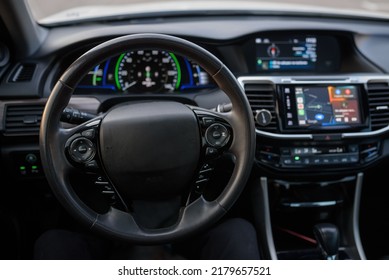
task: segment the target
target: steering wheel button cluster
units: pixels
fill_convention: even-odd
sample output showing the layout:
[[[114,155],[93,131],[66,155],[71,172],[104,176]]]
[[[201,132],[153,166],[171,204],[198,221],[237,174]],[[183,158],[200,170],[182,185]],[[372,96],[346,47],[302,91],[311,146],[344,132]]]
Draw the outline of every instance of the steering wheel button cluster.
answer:
[[[97,185],[101,185],[104,186],[108,184],[110,184],[106,181],[95,181],[96,186]]]
[[[99,168],[99,167],[96,161],[94,160],[93,160],[86,162],[85,165],[86,168],[92,170],[98,170]]]
[[[230,137],[230,134],[227,128],[223,125],[219,123],[215,123],[208,127],[208,128],[205,133],[205,137],[208,144],[214,147],[220,148],[224,146],[228,141]]]
[[[195,182],[195,186],[194,191],[199,194],[201,194],[209,181],[212,174],[212,171],[215,169],[208,163],[204,163],[200,169],[196,180]],[[209,149],[213,149],[215,148],[211,148]]]
[[[209,156],[213,156],[218,154],[218,150],[216,148],[208,147],[207,147],[206,151],[206,155]]]
[[[212,136],[214,139],[218,139],[223,135],[219,132],[221,131],[214,131],[212,135]]]
[[[90,150],[90,148],[89,148],[85,145],[81,145],[79,146],[78,147],[78,152],[82,154],[84,154],[88,152],[88,150]]]
[[[215,169],[208,163],[204,163],[201,168],[200,171],[200,173],[205,172],[213,171]]]
[[[82,163],[83,163],[87,162],[93,158],[95,154],[95,148],[92,142],[88,139],[84,137],[79,137],[79,138],[74,139],[70,146],[69,152],[72,159],[77,162]]]
[[[84,131],[80,134],[83,136],[91,139],[95,137],[95,130],[93,129],[89,129]]]
[[[215,119],[211,117],[203,117],[202,120],[204,126],[208,126],[214,123],[215,121]]]
[[[206,179],[197,180],[195,183],[195,189],[194,187],[195,192],[200,193],[202,193],[203,190],[206,186],[209,180],[209,178],[204,178]]]
[[[198,181],[201,180],[207,179],[208,181],[208,174],[206,173],[202,173],[200,170],[200,172],[197,179]]]
[[[95,180],[95,185],[104,197],[107,203],[111,206],[113,206],[117,204],[117,197],[116,192],[113,186],[109,183],[107,179],[102,176],[98,175]]]

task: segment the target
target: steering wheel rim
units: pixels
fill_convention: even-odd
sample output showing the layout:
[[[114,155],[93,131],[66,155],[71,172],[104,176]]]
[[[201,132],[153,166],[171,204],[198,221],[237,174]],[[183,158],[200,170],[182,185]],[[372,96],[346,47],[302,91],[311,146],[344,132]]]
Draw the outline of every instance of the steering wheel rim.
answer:
[[[63,74],[54,87],[46,104],[41,123],[40,134],[40,148],[41,158],[47,179],[55,195],[65,208],[75,217],[92,229],[109,236],[141,244],[151,244],[168,242],[199,230],[220,219],[233,204],[241,193],[249,177],[254,160],[255,148],[255,131],[251,108],[241,87],[234,76],[221,61],[208,51],[195,44],[183,39],[168,35],[148,33],[144,34],[128,35],[110,40],[95,47],[77,59]],[[227,94],[231,101],[233,110],[226,114],[220,114],[220,117],[227,119],[233,128],[233,137],[230,151],[236,156],[235,166],[230,180],[218,198],[212,201],[207,201],[202,196],[186,207],[181,209],[178,221],[174,225],[164,228],[149,230],[138,225],[131,214],[111,207],[106,214],[101,215],[92,210],[79,198],[70,185],[69,179],[65,176],[70,164],[64,152],[65,142],[72,132],[61,127],[60,122],[61,113],[69,102],[73,92],[83,76],[92,68],[112,56],[136,49],[159,49],[176,53],[194,60],[213,77],[218,86]]]

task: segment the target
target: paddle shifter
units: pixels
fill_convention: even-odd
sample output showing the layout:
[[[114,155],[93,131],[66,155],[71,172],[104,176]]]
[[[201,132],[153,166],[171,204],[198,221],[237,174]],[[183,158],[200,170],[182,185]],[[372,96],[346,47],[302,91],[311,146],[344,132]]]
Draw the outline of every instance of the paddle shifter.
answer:
[[[339,243],[340,242],[339,237],[339,231],[336,225],[329,223],[321,223],[316,225],[315,225],[313,230],[315,237],[322,252],[324,259],[329,260],[334,260],[338,259]]]

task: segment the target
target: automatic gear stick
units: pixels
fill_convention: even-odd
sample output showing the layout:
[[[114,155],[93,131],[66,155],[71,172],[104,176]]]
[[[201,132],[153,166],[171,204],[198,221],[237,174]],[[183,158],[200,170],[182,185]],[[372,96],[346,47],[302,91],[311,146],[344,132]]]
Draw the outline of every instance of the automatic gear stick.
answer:
[[[338,259],[338,255],[340,239],[339,236],[339,231],[336,225],[329,223],[321,223],[314,226],[313,231],[316,239],[322,252],[323,256],[327,260],[334,260]]]

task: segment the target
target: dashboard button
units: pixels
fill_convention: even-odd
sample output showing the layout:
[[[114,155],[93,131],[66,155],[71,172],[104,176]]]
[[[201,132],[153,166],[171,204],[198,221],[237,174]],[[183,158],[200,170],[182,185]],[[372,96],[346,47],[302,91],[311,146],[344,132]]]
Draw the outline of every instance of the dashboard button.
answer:
[[[356,155],[351,155],[353,156],[349,156],[349,161],[353,163],[355,163],[359,161],[359,157]]]
[[[30,153],[26,155],[25,160],[27,162],[31,164],[33,164],[37,162],[37,156],[34,154]]]
[[[276,163],[280,162],[279,161],[279,155],[277,154],[265,152],[260,152],[259,157],[263,162]]]
[[[328,141],[341,140],[342,138],[341,139],[341,134],[324,134],[322,135],[314,135],[313,138],[314,141]]]
[[[355,153],[359,151],[358,145],[349,145],[348,147],[348,151],[351,153]]]
[[[299,165],[303,163],[303,161],[301,159],[297,160],[295,159],[293,163],[295,165]]]
[[[283,164],[287,165],[291,165],[292,163],[292,159],[290,158],[284,158],[282,162],[283,162]]]
[[[344,156],[340,157],[341,164],[342,163],[348,163],[349,161],[349,157],[347,156]]]
[[[313,164],[314,164],[318,165],[322,163],[322,159],[318,157],[313,159]]]
[[[341,162],[339,157],[335,156],[331,158],[330,161],[331,162],[335,164],[339,164]]]

